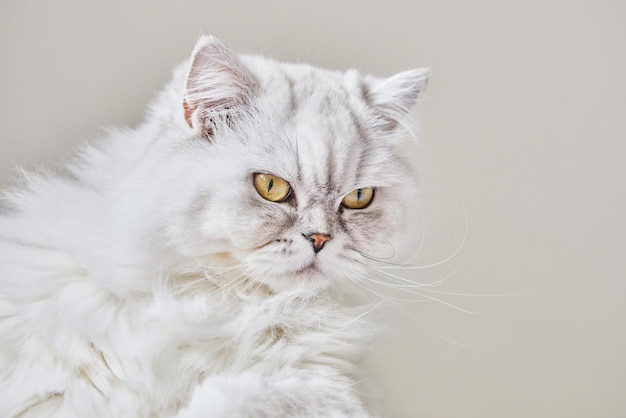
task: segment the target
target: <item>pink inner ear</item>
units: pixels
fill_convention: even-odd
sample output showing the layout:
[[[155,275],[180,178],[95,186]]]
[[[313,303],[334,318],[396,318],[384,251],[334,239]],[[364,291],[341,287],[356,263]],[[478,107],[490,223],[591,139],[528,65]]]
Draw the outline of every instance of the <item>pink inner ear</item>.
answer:
[[[255,86],[252,78],[237,56],[222,42],[217,38],[204,36],[197,42],[192,55],[187,76],[183,106],[185,120],[189,126],[193,128],[198,127],[204,130],[211,130],[216,124],[229,119],[233,113],[239,111],[248,104]]]
[[[190,128],[193,128],[192,117],[193,111],[195,110],[191,106],[186,100],[183,101],[184,116],[186,121]]]

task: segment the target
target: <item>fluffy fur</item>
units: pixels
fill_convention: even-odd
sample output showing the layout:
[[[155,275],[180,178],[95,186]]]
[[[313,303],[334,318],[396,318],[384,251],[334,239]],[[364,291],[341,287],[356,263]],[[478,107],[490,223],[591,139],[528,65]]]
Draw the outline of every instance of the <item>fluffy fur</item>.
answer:
[[[112,132],[105,141],[85,147],[60,176],[27,175],[24,184],[7,192],[0,222],[0,417],[181,417],[373,416],[357,363],[372,333],[363,311],[345,305],[345,284],[357,282],[367,271],[363,262],[368,255],[385,253],[401,245],[399,240],[415,213],[415,180],[397,149],[405,116],[426,85],[426,70],[413,70],[385,79],[319,69],[305,65],[284,64],[254,56],[237,56],[213,36],[200,38],[189,61],[175,70],[173,79],[151,107],[146,122],[134,130]],[[254,173],[270,173],[290,182],[294,196],[281,204],[263,200],[252,184]],[[360,211],[341,207],[344,195],[363,187],[375,187],[373,203]],[[308,236],[315,232],[333,236],[319,253],[314,252]]]

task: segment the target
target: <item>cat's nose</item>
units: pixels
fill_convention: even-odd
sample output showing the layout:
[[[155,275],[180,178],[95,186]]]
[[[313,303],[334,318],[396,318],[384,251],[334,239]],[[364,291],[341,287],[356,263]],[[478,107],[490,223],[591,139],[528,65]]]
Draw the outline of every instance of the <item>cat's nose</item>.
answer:
[[[327,241],[328,241],[332,238],[331,235],[327,234],[319,233],[313,233],[306,236],[306,237],[312,244],[315,253],[317,253],[322,250],[322,249]]]

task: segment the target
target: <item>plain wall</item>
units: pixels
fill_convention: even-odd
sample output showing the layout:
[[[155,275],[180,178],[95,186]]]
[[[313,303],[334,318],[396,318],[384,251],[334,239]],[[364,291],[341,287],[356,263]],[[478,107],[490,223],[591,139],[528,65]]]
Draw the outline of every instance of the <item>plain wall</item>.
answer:
[[[626,417],[626,276],[626,183],[626,3],[618,1],[329,1],[154,1],[2,0],[0,12],[0,183],[10,183],[14,164],[31,168],[63,159],[78,142],[101,135],[103,126],[137,125],[147,104],[169,77],[172,67],[185,58],[200,32],[215,33],[240,52],[261,53],[281,60],[306,62],[338,69],[353,67],[381,76],[410,68],[428,65],[433,71],[426,95],[416,110],[421,121],[420,160],[424,178],[425,242],[416,264],[438,266],[402,272],[418,282],[447,278],[441,286],[419,290],[431,300],[411,294],[405,308],[388,307],[395,318],[393,330],[374,347],[370,368],[391,408],[400,417]]]

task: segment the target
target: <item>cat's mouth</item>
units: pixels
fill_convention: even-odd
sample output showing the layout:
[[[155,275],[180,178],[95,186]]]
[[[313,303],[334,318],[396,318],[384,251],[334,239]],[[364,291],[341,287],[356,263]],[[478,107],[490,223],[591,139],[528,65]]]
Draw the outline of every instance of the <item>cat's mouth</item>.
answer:
[[[296,271],[295,273],[298,274],[306,272],[313,270],[317,270],[317,269],[314,263],[312,263]]]
[[[313,261],[303,267],[300,268],[292,273],[293,275],[298,276],[309,276],[313,274],[317,274],[319,273],[319,269],[316,262],[314,261]]]

